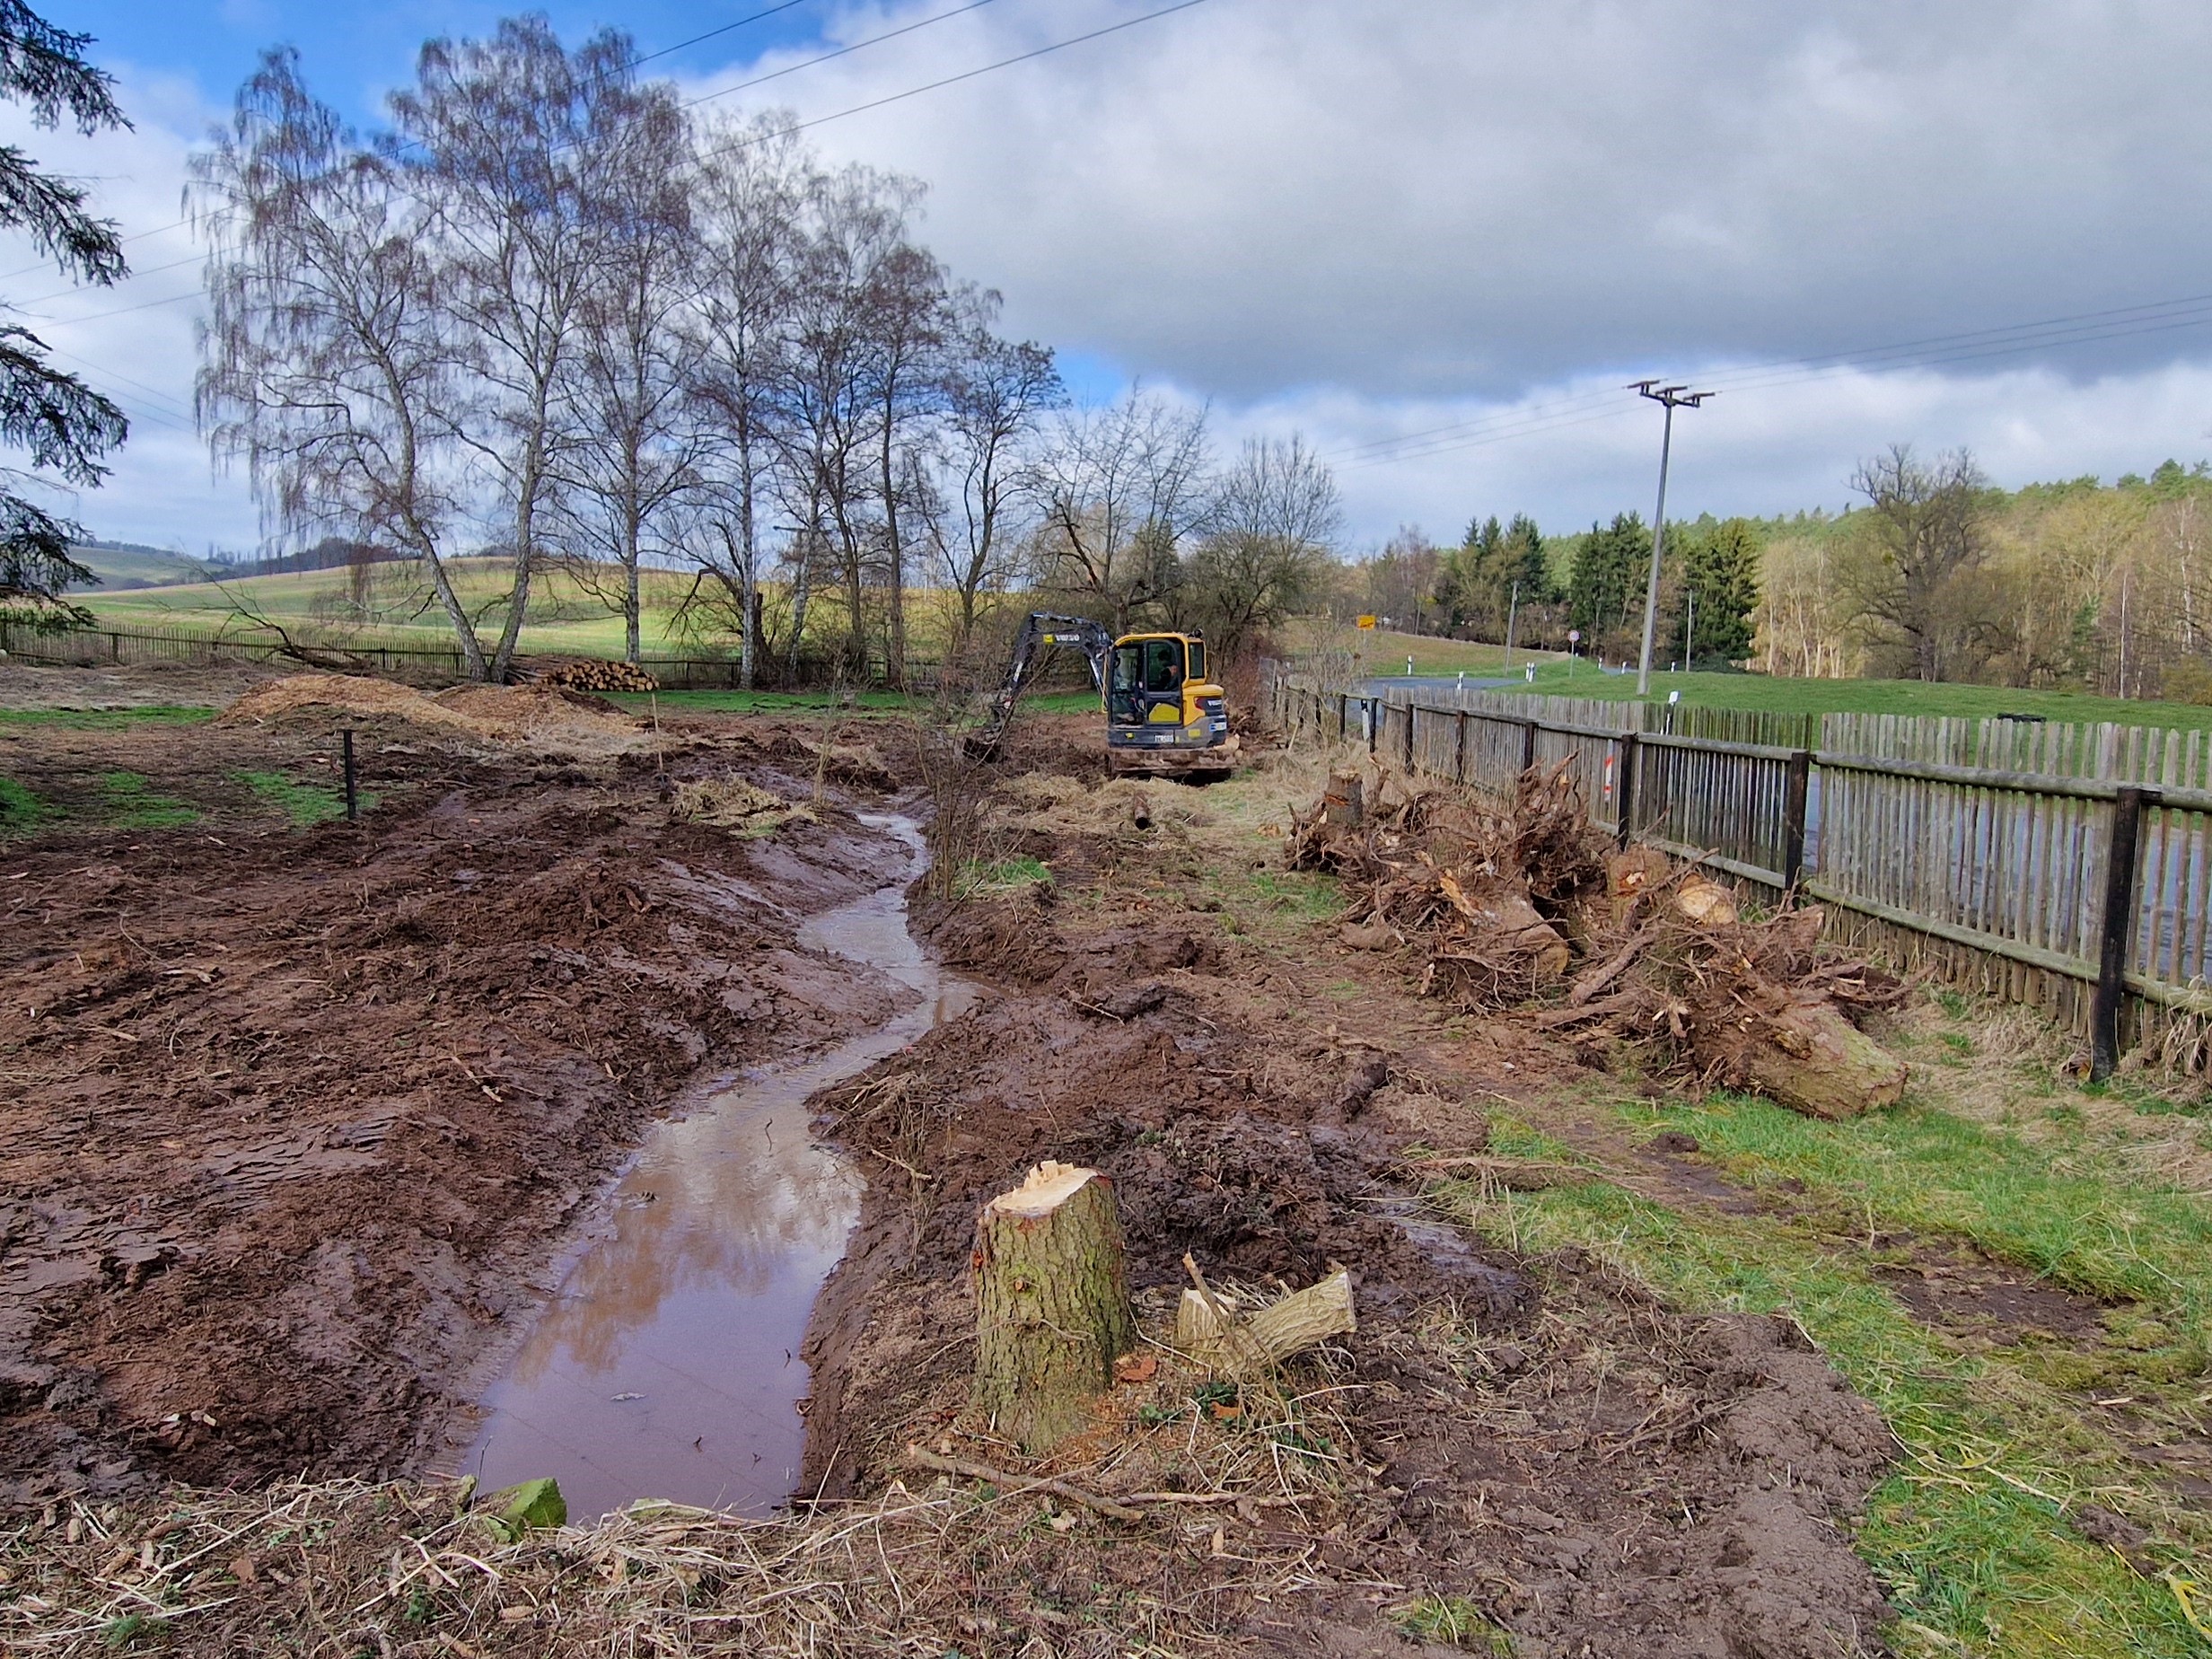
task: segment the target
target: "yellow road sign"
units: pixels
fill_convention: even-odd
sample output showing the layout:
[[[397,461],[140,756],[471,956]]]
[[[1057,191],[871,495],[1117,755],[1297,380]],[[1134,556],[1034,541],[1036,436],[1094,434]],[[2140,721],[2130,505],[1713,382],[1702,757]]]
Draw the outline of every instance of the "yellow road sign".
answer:
[[[1372,630],[1375,628],[1377,618],[1374,615],[1368,614],[1356,617],[1356,628],[1365,630]]]

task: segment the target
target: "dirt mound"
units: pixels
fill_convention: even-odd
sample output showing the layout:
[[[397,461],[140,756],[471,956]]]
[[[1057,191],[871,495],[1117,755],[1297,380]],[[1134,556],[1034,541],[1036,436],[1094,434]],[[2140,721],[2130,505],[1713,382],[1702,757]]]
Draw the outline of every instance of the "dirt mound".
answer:
[[[461,687],[433,695],[387,680],[348,675],[298,674],[267,682],[241,696],[220,718],[224,722],[307,722],[329,724],[351,720],[388,721],[486,743],[545,752],[604,758],[649,748],[654,740],[638,723],[599,699],[549,685]]]

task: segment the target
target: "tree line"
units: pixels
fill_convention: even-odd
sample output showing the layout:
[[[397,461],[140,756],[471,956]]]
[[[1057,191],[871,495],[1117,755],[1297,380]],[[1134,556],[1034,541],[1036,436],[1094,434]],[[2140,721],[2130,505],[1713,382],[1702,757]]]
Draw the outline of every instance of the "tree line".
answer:
[[[2212,572],[2212,468],[2165,461],[2147,477],[2128,474],[2109,487],[2094,477],[2006,492],[1993,487],[1967,451],[1924,456],[1900,444],[1860,463],[1853,482],[1865,505],[1833,518],[1816,515],[1769,527],[1765,555],[1765,592],[1759,616],[1759,666],[1778,675],[1876,675],[2212,701],[2212,612],[2206,584]]]
[[[640,654],[647,571],[691,573],[677,626],[701,642],[733,642],[744,684],[819,676],[906,683],[920,592],[949,607],[932,628],[961,657],[1009,592],[1033,589],[1125,628],[1147,620],[1210,628],[1230,649],[1309,601],[1340,531],[1334,480],[1299,439],[1253,441],[1224,464],[1209,443],[1205,414],[1139,390],[1099,408],[1072,405],[1048,347],[999,334],[1000,295],[954,276],[917,235],[922,185],[882,169],[824,163],[784,114],[698,115],[667,83],[639,80],[629,39],[610,30],[568,50],[541,17],[505,20],[488,40],[429,41],[384,130],[364,136],[309,91],[294,53],[271,51],[240,92],[229,125],[193,164],[191,207],[211,245],[197,408],[215,455],[246,469],[273,540],[338,536],[398,555],[420,576],[421,607],[450,623],[472,675],[505,677],[543,572],[564,565],[624,618],[628,655]],[[464,595],[458,559],[497,558],[505,589],[490,601]]]
[[[1417,527],[1404,527],[1378,552],[1348,566],[1332,600],[1339,614],[1368,611],[1407,631],[1515,645],[1625,662],[1639,652],[1653,535],[1639,515],[1630,511],[1572,535],[1548,537],[1527,514],[1474,518],[1457,547],[1435,547]],[[1670,524],[1663,557],[1655,652],[1661,663],[1690,662],[1708,668],[1739,663],[1751,656],[1760,600],[1760,568],[1766,539],[1753,521],[1707,517]]]

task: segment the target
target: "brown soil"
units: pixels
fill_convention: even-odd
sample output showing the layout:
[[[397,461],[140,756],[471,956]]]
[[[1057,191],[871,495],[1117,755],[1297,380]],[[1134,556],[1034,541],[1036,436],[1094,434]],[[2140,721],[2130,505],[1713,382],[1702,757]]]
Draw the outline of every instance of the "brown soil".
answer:
[[[1524,1263],[1423,1217],[1406,1146],[1479,1148],[1488,1090],[1400,992],[1364,999],[1355,1040],[1313,1017],[1344,959],[1249,946],[1173,882],[1181,865],[1172,829],[1152,836],[1147,880],[1080,906],[1066,893],[1072,874],[1133,864],[1128,813],[1031,788],[1031,831],[1063,890],[958,907],[931,918],[950,960],[995,976],[1001,995],[840,1096],[828,1119],[872,1175],[860,1230],[817,1308],[805,1354],[815,1371],[808,1485],[831,1497],[879,1491],[917,1438],[990,1462],[1008,1457],[963,1410],[972,1308],[966,1280],[976,1207],[1044,1156],[1098,1166],[1115,1181],[1140,1307],[1169,1305],[1189,1251],[1210,1277],[1302,1286],[1339,1260],[1357,1273],[1360,1331],[1285,1390],[1315,1389],[1342,1444],[1338,1483],[1293,1513],[1223,1509],[1212,1556],[1259,1559],[1302,1549],[1304,1594],[1269,1598],[1230,1579],[1216,1560],[1169,1552],[1145,1569],[1160,1598],[1208,1599],[1214,1629],[1233,1646],[1307,1655],[1404,1652],[1407,1645],[1378,1610],[1421,1594],[1465,1597],[1512,1634],[1519,1655],[1821,1655],[1879,1651],[1883,1601],[1835,1523],[1852,1513],[1891,1455],[1887,1431],[1791,1327],[1757,1319],[1681,1320],[1576,1256]],[[1011,1636],[1104,1618],[1124,1571],[1099,1544],[1076,1539],[972,1580],[977,1615]],[[1048,1468],[1108,1488],[1160,1455],[1146,1429],[1170,1399],[1059,1455]]]
[[[2013,1341],[2032,1332],[2072,1342],[2098,1342],[2105,1337],[2105,1304],[2023,1276],[2017,1269],[1962,1253],[1923,1253],[1909,1266],[1875,1269],[1877,1276],[1914,1314],[1930,1324]]]
[[[854,821],[838,796],[764,838],[672,820],[646,756],[590,769],[446,750],[433,735],[363,749],[363,786],[380,799],[362,822],[294,830],[233,780],[248,769],[330,783],[329,744],[320,731],[238,723],[172,730],[0,730],[0,769],[83,817],[0,847],[0,1494],[118,1490],[154,1476],[220,1484],[294,1473],[399,1471],[431,1458],[476,1365],[520,1334],[556,1260],[650,1119],[715,1075],[880,1023],[904,993],[838,961],[794,950],[800,918],[871,888],[885,841]],[[767,741],[685,750],[679,777],[740,777],[782,799],[810,799],[814,781],[763,757]],[[204,814],[188,827],[101,829],[99,779],[121,769]]]

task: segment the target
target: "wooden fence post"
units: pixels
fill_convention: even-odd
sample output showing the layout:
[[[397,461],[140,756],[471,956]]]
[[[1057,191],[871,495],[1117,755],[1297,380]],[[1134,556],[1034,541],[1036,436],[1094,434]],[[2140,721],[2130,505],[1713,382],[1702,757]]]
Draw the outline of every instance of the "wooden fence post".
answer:
[[[1619,846],[1625,849],[1633,837],[1637,763],[1640,743],[1634,733],[1623,733],[1618,740],[1619,756],[1617,786],[1617,838]]]
[[[1525,774],[1535,767],[1538,735],[1538,723],[1532,719],[1523,723],[1523,742],[1521,771]]]
[[[1463,707],[1458,712],[1454,773],[1455,781],[1463,786],[1466,782],[1466,750],[1468,726],[1468,715]]]
[[[2119,1057],[2119,1018],[2122,1004],[2128,949],[2136,917],[2141,821],[2146,807],[2157,804],[2159,792],[2125,784],[2116,793],[2109,838],[2098,976],[2092,1012],[2092,1081],[2109,1078]]]
[[[1412,773],[1415,766],[1415,739],[1416,707],[1409,698],[1405,709],[1405,733],[1403,747],[1403,765],[1408,773]]]
[[[1793,753],[1786,763],[1786,791],[1783,815],[1782,878],[1786,898],[1794,893],[1802,880],[1808,802],[1811,751],[1800,749]]]

